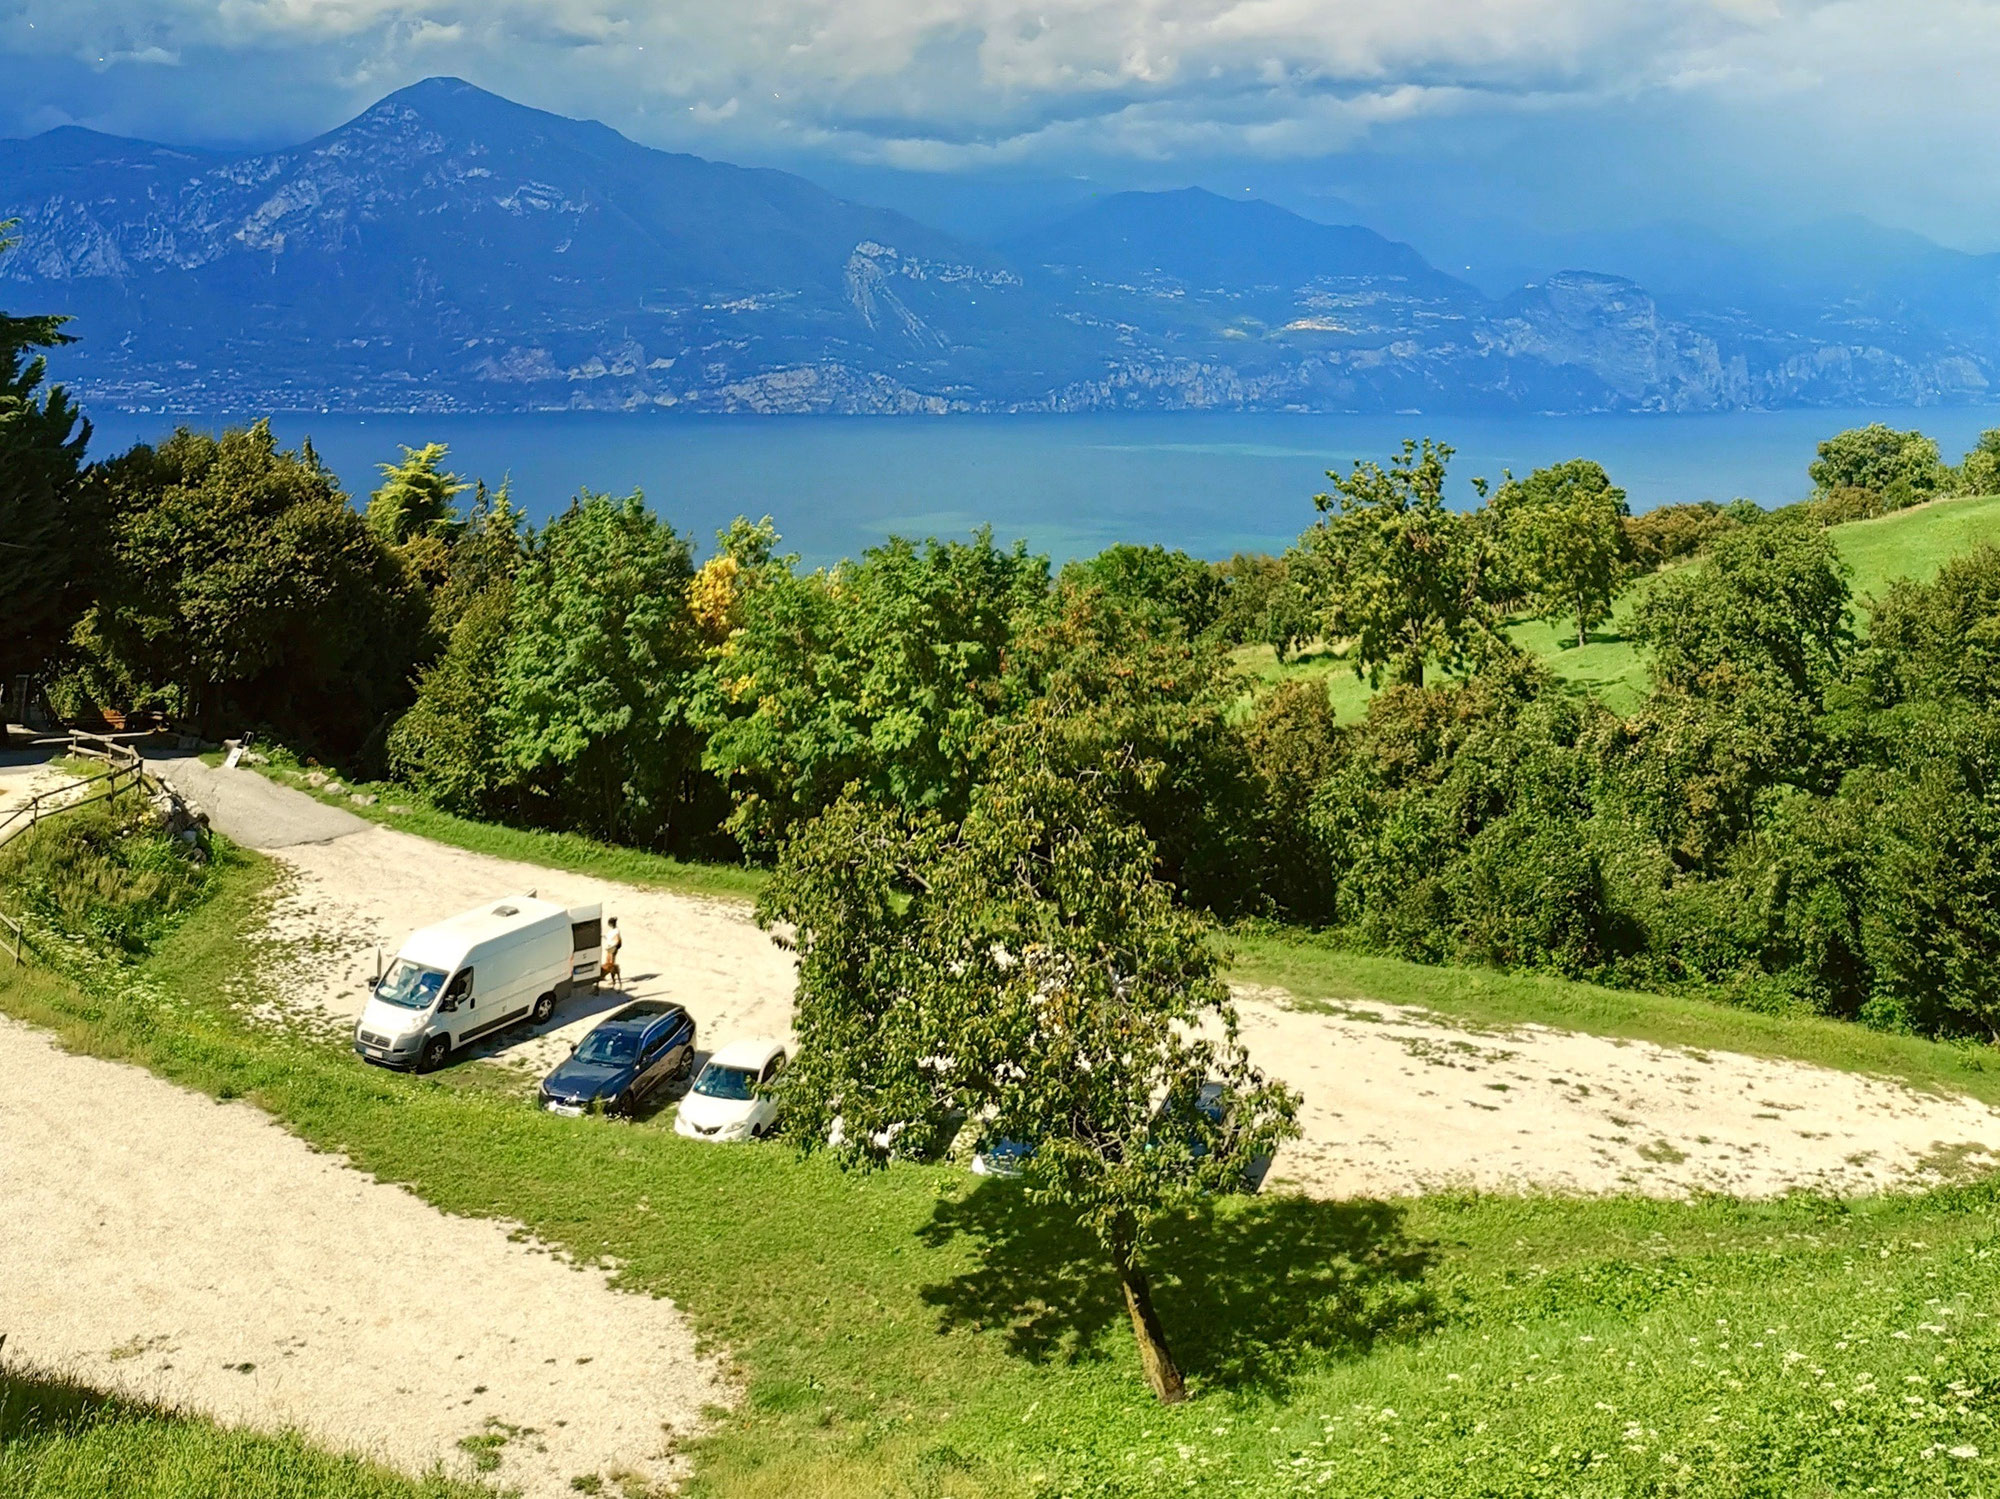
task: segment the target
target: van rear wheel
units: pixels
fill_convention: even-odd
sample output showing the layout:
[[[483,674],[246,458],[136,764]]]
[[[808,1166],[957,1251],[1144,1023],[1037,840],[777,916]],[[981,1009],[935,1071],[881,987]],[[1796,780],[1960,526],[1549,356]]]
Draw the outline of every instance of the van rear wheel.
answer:
[[[427,1039],[420,1052],[416,1070],[420,1072],[432,1072],[444,1066],[449,1057],[451,1045],[448,1035],[437,1035]]]
[[[555,995],[551,992],[543,994],[536,999],[531,1011],[531,1022],[537,1026],[546,1023],[552,1014],[557,1002]]]

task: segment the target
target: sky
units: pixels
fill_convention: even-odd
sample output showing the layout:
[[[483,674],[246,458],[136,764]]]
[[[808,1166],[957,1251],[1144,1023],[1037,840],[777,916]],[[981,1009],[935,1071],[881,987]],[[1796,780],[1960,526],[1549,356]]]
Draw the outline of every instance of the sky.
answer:
[[[0,0],[0,135],[28,135],[64,123],[189,145],[285,146],[337,125],[397,86],[448,73],[536,107],[603,120],[646,144],[799,170],[851,195],[892,203],[962,232],[991,233],[1096,191],[1188,185],[1267,197],[1319,219],[1366,222],[1414,241],[1440,259],[1532,259],[1538,238],[1672,222],[1748,241],[1851,215],[1980,252],[2000,244],[2000,0],[727,0]]]

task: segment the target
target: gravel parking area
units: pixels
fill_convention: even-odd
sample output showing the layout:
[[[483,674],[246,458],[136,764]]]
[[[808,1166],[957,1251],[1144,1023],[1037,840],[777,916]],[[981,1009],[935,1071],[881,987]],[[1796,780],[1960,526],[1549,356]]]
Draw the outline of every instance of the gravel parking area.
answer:
[[[514,1241],[506,1223],[449,1216],[306,1146],[248,1103],[214,1103],[130,1066],[67,1054],[37,1032],[0,1017],[0,1224],[0,1324],[9,1357],[77,1374],[92,1384],[266,1429],[296,1428],[322,1443],[420,1473],[435,1466],[472,1478],[474,1443],[500,1458],[488,1477],[530,1499],[575,1495],[571,1479],[597,1474],[608,1493],[621,1473],[664,1484],[682,1472],[674,1449],[728,1393],[674,1303],[613,1291],[601,1270],[578,1269],[532,1243]]]

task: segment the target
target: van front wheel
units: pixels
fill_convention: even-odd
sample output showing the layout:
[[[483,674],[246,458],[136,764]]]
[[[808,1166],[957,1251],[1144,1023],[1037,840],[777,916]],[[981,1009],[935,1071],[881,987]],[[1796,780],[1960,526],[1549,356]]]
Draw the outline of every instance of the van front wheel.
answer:
[[[531,1011],[531,1022],[537,1026],[546,1023],[551,1016],[556,1005],[556,996],[552,993],[544,993],[536,999]]]
[[[437,1035],[426,1040],[419,1055],[417,1066],[418,1072],[433,1072],[444,1066],[449,1057],[451,1046],[449,1036]]]

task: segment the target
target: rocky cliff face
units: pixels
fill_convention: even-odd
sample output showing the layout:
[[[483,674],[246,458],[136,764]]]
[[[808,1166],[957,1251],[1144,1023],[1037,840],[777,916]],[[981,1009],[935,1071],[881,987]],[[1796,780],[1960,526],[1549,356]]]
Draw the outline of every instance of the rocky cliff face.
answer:
[[[0,299],[14,308],[71,312],[83,342],[62,354],[61,372],[86,400],[137,409],[519,410],[672,408],[716,411],[933,413],[966,410],[1245,409],[1720,409],[1749,406],[1966,400],[1985,395],[1997,364],[1980,342],[1874,324],[1775,329],[1726,311],[1664,310],[1631,281],[1571,272],[1496,304],[1370,230],[1316,225],[1272,207],[1195,193],[1122,195],[996,251],[961,243],[895,213],[845,202],[796,177],[646,149],[602,126],[526,110],[452,79],[402,90],[330,134],[287,151],[230,157],[66,131],[0,145],[0,217],[18,217],[19,247],[0,260]]]

